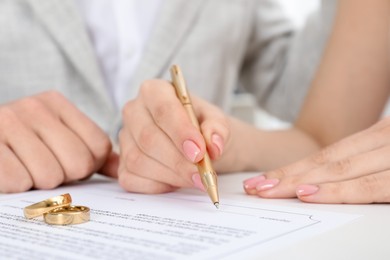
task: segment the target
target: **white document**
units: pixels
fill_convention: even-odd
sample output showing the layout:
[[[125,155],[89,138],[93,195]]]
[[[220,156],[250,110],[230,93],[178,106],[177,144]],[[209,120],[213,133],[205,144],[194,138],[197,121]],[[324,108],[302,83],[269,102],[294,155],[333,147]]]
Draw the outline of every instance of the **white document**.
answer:
[[[177,192],[159,195],[147,195],[127,193],[121,189],[117,183],[101,179],[73,186],[66,186],[52,191],[35,191],[18,194],[0,196],[0,259],[152,259],[222,259],[228,257],[238,258],[244,256],[246,252],[256,250],[256,257],[263,255],[271,249],[276,250],[291,242],[297,241],[334,228],[357,218],[357,215],[346,214],[262,205],[261,200],[257,203],[246,203],[239,201],[221,201],[220,209],[216,209],[205,194],[198,192]],[[73,204],[91,207],[91,220],[87,223],[69,226],[52,226],[45,223],[42,218],[28,220],[23,217],[23,208],[29,205],[64,193],[71,193]]]

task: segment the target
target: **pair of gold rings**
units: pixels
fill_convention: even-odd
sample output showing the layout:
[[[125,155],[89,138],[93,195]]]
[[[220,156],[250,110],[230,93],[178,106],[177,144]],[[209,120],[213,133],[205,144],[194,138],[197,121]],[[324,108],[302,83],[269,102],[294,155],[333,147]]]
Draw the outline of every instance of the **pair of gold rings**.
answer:
[[[67,193],[62,195],[47,199],[37,203],[31,205],[24,208],[24,213],[25,217],[29,219],[37,217],[43,215],[44,220],[47,224],[54,225],[67,225],[78,224],[86,222],[90,220],[90,208],[83,206],[71,206],[72,200],[71,195]]]

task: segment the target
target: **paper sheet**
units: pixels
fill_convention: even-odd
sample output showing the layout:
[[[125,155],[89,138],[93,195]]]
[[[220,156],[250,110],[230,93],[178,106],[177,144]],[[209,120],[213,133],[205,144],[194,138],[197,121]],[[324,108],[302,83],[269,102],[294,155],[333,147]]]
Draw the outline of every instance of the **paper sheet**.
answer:
[[[245,203],[241,201],[223,201],[219,210],[215,209],[205,194],[195,192],[191,194],[180,192],[157,195],[147,195],[126,193],[114,182],[107,180],[95,180],[88,184],[64,187],[50,191],[36,191],[18,194],[0,196],[0,259],[154,259],[222,259],[226,257],[242,256],[250,249],[257,249],[256,257],[260,257],[271,249],[277,249],[292,241],[297,241],[334,228],[358,217],[354,215],[329,212],[313,211],[295,208],[273,207],[259,203]],[[73,199],[73,205],[84,205],[91,208],[91,222],[70,226],[50,226],[43,222],[42,218],[28,220],[23,217],[23,207],[63,193],[70,193]]]

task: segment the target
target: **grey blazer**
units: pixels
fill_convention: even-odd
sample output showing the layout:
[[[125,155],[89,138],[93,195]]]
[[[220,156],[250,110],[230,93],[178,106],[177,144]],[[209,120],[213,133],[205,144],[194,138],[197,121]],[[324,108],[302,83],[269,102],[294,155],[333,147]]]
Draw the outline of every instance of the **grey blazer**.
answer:
[[[124,101],[135,97],[140,85],[144,80],[154,78],[168,78],[168,71],[171,64],[181,65],[191,92],[218,105],[229,112],[232,95],[239,87],[254,94],[261,106],[283,119],[292,120],[296,115],[311,79],[314,68],[321,53],[321,48],[324,37],[318,33],[314,35],[294,37],[291,25],[277,5],[275,0],[170,0],[163,3],[141,61],[128,88],[128,95],[123,97]],[[103,80],[96,57],[80,12],[73,0],[0,0],[0,104],[26,96],[52,89],[62,93],[106,131],[115,135],[120,125],[120,108],[116,108],[111,100]],[[299,38],[306,42],[303,56],[298,55],[300,61],[309,63],[304,72],[299,72],[293,62],[296,56],[294,49],[302,49]]]

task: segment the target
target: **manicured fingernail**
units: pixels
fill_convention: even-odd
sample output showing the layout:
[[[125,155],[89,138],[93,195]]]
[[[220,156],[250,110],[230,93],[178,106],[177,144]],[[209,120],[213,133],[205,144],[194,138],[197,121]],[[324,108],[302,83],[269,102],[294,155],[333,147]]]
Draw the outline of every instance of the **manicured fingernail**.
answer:
[[[265,176],[261,175],[259,176],[258,176],[248,179],[244,181],[244,188],[247,189],[253,189],[257,186],[259,182],[264,181],[266,179]]]
[[[183,143],[183,149],[185,154],[190,161],[195,162],[196,160],[197,155],[200,153],[200,149],[199,148],[193,141],[187,140]]]
[[[221,155],[223,152],[224,145],[223,140],[221,136],[217,134],[213,134],[211,137],[211,140],[213,144],[217,147],[219,151],[218,155]]]
[[[263,191],[271,189],[277,185],[280,182],[279,179],[267,179],[263,181],[262,181],[257,184],[256,189],[258,191]]]
[[[201,178],[199,174],[200,173],[196,173],[192,175],[192,180],[195,188],[200,189],[198,190],[206,191],[202,183]]]
[[[316,185],[299,185],[296,190],[296,194],[299,196],[307,196],[315,194],[319,189],[320,188]]]

